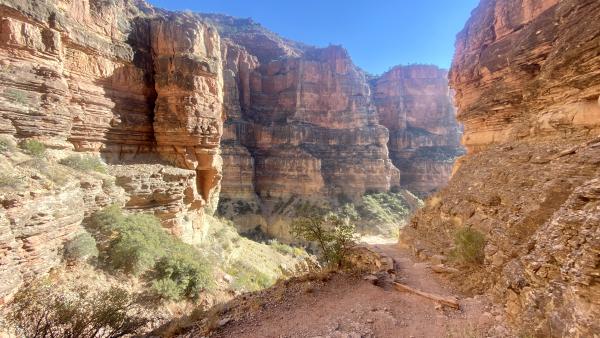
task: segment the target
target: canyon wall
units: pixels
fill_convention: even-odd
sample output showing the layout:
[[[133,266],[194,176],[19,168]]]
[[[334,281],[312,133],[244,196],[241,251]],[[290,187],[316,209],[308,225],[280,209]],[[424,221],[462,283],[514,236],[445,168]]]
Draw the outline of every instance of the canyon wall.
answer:
[[[423,258],[437,253],[452,254],[453,236],[456,230],[467,227],[483,233],[486,239],[482,264],[473,266],[459,266],[462,271],[453,278],[464,291],[490,294],[504,306],[510,320],[528,335],[590,337],[600,331],[597,319],[600,315],[599,247],[600,243],[598,184],[600,173],[600,38],[597,31],[600,20],[600,3],[594,0],[536,1],[482,0],[457,38],[455,56],[450,74],[451,85],[455,92],[459,120],[464,123],[464,142],[469,153],[460,159],[449,185],[428,201],[426,207],[417,213],[405,238],[414,242],[415,249]]]
[[[455,159],[464,153],[460,143],[461,129],[455,117],[455,111],[448,85],[447,72],[434,66],[420,65],[396,66],[381,76],[371,80],[373,100],[378,112],[379,122],[390,131],[388,146],[393,163],[402,172],[400,185],[411,191],[425,195],[435,191],[446,183],[450,177]]]
[[[291,210],[356,200],[368,192],[386,192],[401,185],[425,195],[446,182],[460,131],[453,119],[444,70],[426,66],[397,67],[377,79],[371,79],[353,63],[346,50],[338,46],[317,48],[284,39],[248,19],[172,12],[156,9],[141,0],[30,0],[26,1],[0,0],[0,134],[4,147],[30,138],[42,142],[48,149],[44,159],[26,155],[20,150],[0,150],[5,178],[19,177],[23,183],[16,188],[0,187],[1,296],[11,292],[25,277],[42,274],[60,262],[63,244],[81,232],[91,213],[110,204],[119,204],[129,211],[154,213],[168,231],[189,243],[199,243],[207,232],[206,215],[216,211],[220,194],[241,228],[260,228],[278,237],[287,235]],[[106,174],[83,175],[58,164],[61,160],[78,152],[101,157],[108,165]],[[412,194],[402,191],[412,209],[418,203]]]
[[[380,77],[370,77],[354,65],[346,50],[339,46],[316,48],[300,44],[281,38],[249,20],[217,15],[205,15],[206,19],[217,26],[223,38],[223,52],[225,91],[225,128],[222,145],[225,168],[221,205],[243,230],[259,228],[278,237],[286,237],[284,221],[279,217],[273,217],[273,205],[300,203],[304,199],[320,205],[358,199],[367,192],[382,192],[401,187],[425,195],[445,184],[449,178],[454,160],[462,151],[459,141],[461,129],[456,122],[448,87],[446,72],[434,66],[398,66]]]
[[[63,1],[2,1],[0,5],[0,133],[10,137],[3,141],[3,179],[17,175],[22,184],[12,189],[3,182],[0,196],[2,207],[0,215],[0,297],[10,293],[25,278],[44,273],[60,262],[64,243],[82,231],[82,223],[92,212],[110,204],[119,204],[130,210],[152,212],[160,218],[164,227],[187,242],[197,242],[206,224],[202,217],[216,208],[222,164],[219,151],[222,128],[223,85],[220,38],[216,30],[193,15],[175,14],[154,9],[142,1],[119,0],[110,2],[93,0]],[[98,154],[110,164],[107,175],[79,175],[53,164],[74,151]],[[35,139],[44,143],[48,149],[46,158],[32,159],[6,148],[12,140]],[[46,176],[56,180],[46,181]]]

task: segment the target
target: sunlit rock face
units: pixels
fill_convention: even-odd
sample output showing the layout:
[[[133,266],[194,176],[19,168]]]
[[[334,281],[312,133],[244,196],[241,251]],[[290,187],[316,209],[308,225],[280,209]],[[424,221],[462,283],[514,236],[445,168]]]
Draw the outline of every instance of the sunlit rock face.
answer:
[[[457,39],[455,56],[450,74],[450,83],[455,92],[459,119],[464,125],[464,142],[469,154],[460,159],[455,172],[447,187],[432,199],[413,219],[410,237],[424,253],[449,252],[453,241],[452,235],[458,228],[469,227],[485,234],[484,263],[480,266],[456,278],[458,285],[467,291],[488,293],[505,306],[510,321],[536,336],[592,336],[600,330],[597,319],[600,315],[598,300],[600,296],[597,280],[599,235],[598,182],[600,175],[600,63],[598,25],[600,21],[600,2],[592,0],[529,1],[485,0],[478,6]]]
[[[240,168],[230,170],[241,173],[233,175],[231,185],[226,175],[223,194],[234,199],[242,190],[249,193],[252,188],[261,198],[288,197],[294,194],[309,197],[333,196],[342,193],[358,197],[368,189],[386,191],[399,183],[399,172],[389,160],[387,147],[388,131],[378,123],[375,108],[371,101],[370,90],[363,72],[353,65],[346,51],[340,47],[332,46],[327,48],[306,50],[301,56],[283,54],[279,59],[261,64],[258,57],[250,54],[247,47],[239,45],[227,39],[223,48],[225,55],[225,102],[228,109],[223,142],[225,163]],[[249,175],[252,166],[255,175]]]
[[[156,214],[168,230],[188,242],[196,241],[204,226],[203,216],[216,208],[221,177],[220,138],[223,131],[223,77],[219,34],[195,15],[177,14],[155,9],[141,1],[118,0],[114,1],[61,0],[43,1],[7,1],[0,1],[0,134],[13,136],[17,139],[32,138],[40,140],[59,155],[71,151],[98,153],[110,164],[108,171],[117,185],[115,192],[104,186],[101,179],[68,176],[67,188],[29,187],[29,191],[11,191],[1,195],[2,209],[0,213],[0,247],[5,248],[0,263],[0,298],[14,291],[24,278],[43,274],[60,262],[63,244],[82,230],[82,224],[93,211],[113,203],[124,205],[125,209]]]
[[[409,190],[423,194],[428,194],[445,185],[450,177],[455,159],[463,153],[460,143],[461,129],[456,121],[455,114],[447,79],[447,72],[434,66],[415,65],[413,66],[397,66],[382,75],[370,81],[373,93],[373,101],[377,108],[379,120],[390,132],[389,148],[392,161],[401,170],[401,185]]]

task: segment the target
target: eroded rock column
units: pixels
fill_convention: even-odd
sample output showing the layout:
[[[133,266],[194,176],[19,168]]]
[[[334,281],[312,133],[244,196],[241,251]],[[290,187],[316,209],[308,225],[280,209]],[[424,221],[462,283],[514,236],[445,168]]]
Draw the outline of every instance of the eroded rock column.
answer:
[[[151,20],[151,42],[154,62],[155,84],[157,95],[154,120],[154,128],[158,153],[164,158],[179,167],[197,171],[195,197],[202,205],[211,209],[216,205],[222,172],[222,162],[219,151],[219,146],[222,129],[223,84],[219,35],[215,29],[204,24],[192,15],[178,14]]]

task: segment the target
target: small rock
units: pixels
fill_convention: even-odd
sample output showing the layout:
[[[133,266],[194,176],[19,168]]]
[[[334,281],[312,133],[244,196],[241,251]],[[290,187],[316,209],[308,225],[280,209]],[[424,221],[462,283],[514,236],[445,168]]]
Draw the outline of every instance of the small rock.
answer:
[[[433,255],[431,258],[431,262],[434,264],[442,264],[446,262],[447,261],[447,257],[443,255],[437,254],[438,255]]]
[[[231,321],[233,319],[229,317],[226,317],[218,321],[217,325],[219,326],[217,327],[221,327],[225,325]]]

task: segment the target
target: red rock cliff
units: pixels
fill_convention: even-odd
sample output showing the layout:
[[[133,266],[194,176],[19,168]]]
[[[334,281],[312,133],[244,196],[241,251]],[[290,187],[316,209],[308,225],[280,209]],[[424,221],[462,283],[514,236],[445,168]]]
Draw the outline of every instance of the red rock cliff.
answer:
[[[203,215],[216,207],[222,165],[219,150],[222,122],[223,88],[219,34],[194,15],[174,14],[156,10],[141,1],[118,0],[114,1],[32,1],[0,1],[0,134],[16,139],[34,138],[46,144],[53,163],[71,151],[98,153],[110,164],[108,172],[116,181],[116,188],[103,184],[103,178],[92,175],[81,177],[64,174],[66,183],[50,184],[22,163],[24,159],[3,154],[2,172],[19,169],[27,186],[23,190],[2,188],[0,218],[0,297],[12,292],[25,277],[44,273],[61,261],[63,243],[81,231],[81,223],[90,213],[111,203],[124,204],[126,209],[154,212],[171,232],[190,242],[201,236],[204,226]],[[43,160],[39,160],[41,170],[47,170]]]
[[[401,185],[414,192],[425,194],[430,193],[445,185],[450,177],[455,159],[463,153],[460,143],[461,128],[456,121],[455,114],[447,79],[447,72],[434,66],[416,65],[414,66],[396,66],[381,76],[371,80],[373,100],[377,108],[379,120],[390,132],[389,148],[392,161],[401,171]]]
[[[600,37],[598,33],[600,18],[600,2],[592,0],[538,1],[518,0],[483,0],[457,38],[455,59],[450,73],[451,84],[456,93],[459,120],[464,123],[464,142],[470,154],[460,159],[458,168],[447,187],[434,197],[412,221],[412,238],[418,251],[425,257],[437,252],[452,253],[453,232],[465,226],[483,233],[486,238],[482,264],[455,275],[457,284],[467,291],[489,293],[504,305],[510,320],[530,334],[538,336],[592,336],[600,330],[597,319],[600,315],[600,286],[598,279],[600,236],[598,181],[600,174]]]

